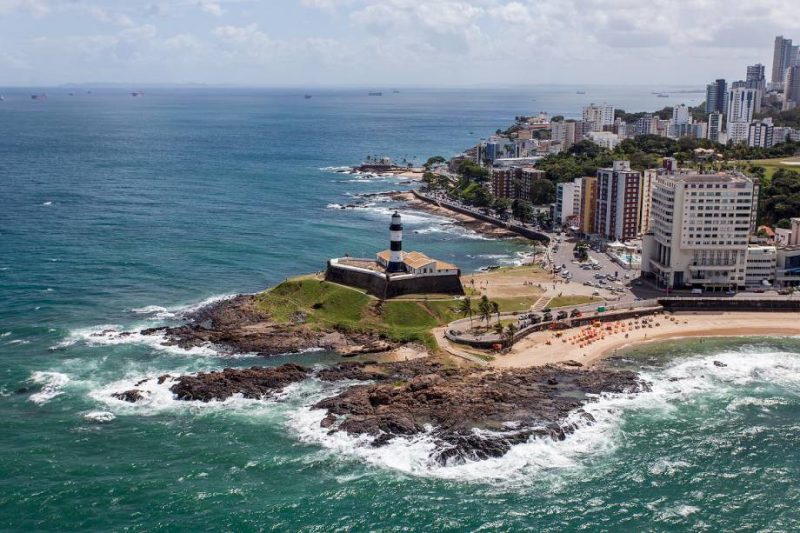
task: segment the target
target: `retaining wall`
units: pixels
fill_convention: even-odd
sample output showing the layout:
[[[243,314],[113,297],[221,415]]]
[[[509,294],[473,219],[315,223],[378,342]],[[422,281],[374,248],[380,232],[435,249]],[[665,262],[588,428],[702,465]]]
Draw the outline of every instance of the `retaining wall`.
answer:
[[[760,299],[718,298],[699,297],[697,298],[661,298],[657,300],[666,310],[673,311],[739,311],[772,312],[800,311],[800,300],[784,298],[780,299],[772,299],[764,298]]]
[[[402,279],[394,279],[390,276],[388,280],[380,274],[344,268],[329,263],[326,271],[325,280],[362,289],[368,293],[379,298],[384,299],[411,294],[422,294],[429,293],[463,295],[464,291],[458,275],[433,276],[418,276]]]
[[[551,240],[547,235],[521,226],[506,223],[495,218],[479,212],[475,212],[452,203],[431,199],[415,190],[411,190],[415,197],[433,205],[442,206],[446,208],[478,219],[499,227],[516,233],[532,240],[541,241],[547,243]]]

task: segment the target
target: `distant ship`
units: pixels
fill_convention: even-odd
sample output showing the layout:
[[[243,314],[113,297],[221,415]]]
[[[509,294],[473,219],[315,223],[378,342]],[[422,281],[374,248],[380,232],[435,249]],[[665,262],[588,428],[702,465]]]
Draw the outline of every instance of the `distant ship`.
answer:
[[[371,96],[382,96],[383,93],[381,92],[369,92],[368,95]]]
[[[44,93],[40,93],[42,94],[32,94],[31,97],[32,100],[45,100],[47,99],[47,95]]]
[[[669,94],[663,93],[657,93],[657,97],[660,98],[669,98],[670,96]]]
[[[68,96],[75,96],[75,93],[74,92],[70,92],[69,91]]]
[[[400,91],[396,89],[392,89],[394,90],[392,91],[395,95],[396,94],[400,93]]]
[[[305,94],[304,97],[306,99],[311,99],[312,97],[312,95],[310,94]]]
[[[131,92],[131,94],[132,97],[139,97],[143,96],[144,92],[142,91],[135,91]]]
[[[0,101],[4,101],[5,99],[3,95],[0,95]]]
[[[581,95],[583,95],[587,93],[584,91],[576,91],[576,94]]]

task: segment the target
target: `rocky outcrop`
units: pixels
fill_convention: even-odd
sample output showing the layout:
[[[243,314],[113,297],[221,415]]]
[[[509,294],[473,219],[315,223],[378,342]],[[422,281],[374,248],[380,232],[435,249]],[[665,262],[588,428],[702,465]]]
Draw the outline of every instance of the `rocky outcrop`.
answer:
[[[401,381],[394,379],[349,388],[337,396],[320,401],[315,407],[328,411],[322,425],[333,431],[344,431],[352,434],[373,436],[373,445],[382,445],[396,437],[415,435],[430,430],[430,435],[437,443],[434,459],[442,463],[502,456],[513,445],[537,436],[562,440],[577,427],[566,423],[567,417],[591,400],[591,396],[603,392],[639,392],[647,387],[635,373],[602,369],[586,370],[556,365],[498,372],[473,369],[460,369],[445,376],[428,368]],[[590,414],[583,412],[581,416],[588,424],[592,422]]]
[[[500,371],[482,368],[449,366],[438,360],[427,358],[394,363],[346,362],[317,371],[295,364],[269,368],[230,369],[179,377],[171,388],[177,399],[206,401],[226,399],[237,393],[247,398],[265,398],[281,391],[288,385],[311,377],[325,381],[362,381],[336,395],[319,402],[313,407],[327,411],[321,425],[330,431],[369,436],[374,446],[381,446],[395,438],[426,433],[437,442],[434,460],[445,463],[502,456],[514,445],[535,436],[561,440],[576,429],[576,424],[566,422],[572,413],[578,413],[580,422],[590,423],[594,420],[581,408],[602,392],[633,393],[647,389],[647,385],[633,372],[600,368],[586,369],[565,365],[556,365]],[[117,396],[132,402],[140,399],[126,391]]]
[[[187,324],[174,327],[162,327],[145,329],[141,333],[145,335],[165,334],[164,345],[174,345],[186,349],[211,344],[234,353],[255,353],[266,356],[299,352],[310,349],[320,348],[348,355],[382,352],[395,348],[398,344],[390,342],[374,334],[337,331],[338,330],[318,331],[304,326],[302,316],[296,317],[295,323],[290,325],[277,324],[256,307],[253,295],[240,295],[230,299],[212,304],[186,316]]]

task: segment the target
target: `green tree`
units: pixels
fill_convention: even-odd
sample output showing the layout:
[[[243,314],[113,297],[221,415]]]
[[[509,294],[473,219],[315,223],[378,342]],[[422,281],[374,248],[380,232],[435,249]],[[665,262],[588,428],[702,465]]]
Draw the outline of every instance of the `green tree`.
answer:
[[[472,317],[474,310],[471,298],[465,296],[460,302],[458,308],[461,315],[465,317],[469,316],[470,322],[470,328],[472,328]]]
[[[433,166],[439,164],[445,163],[446,159],[442,156],[436,155],[438,156],[433,156],[428,158],[426,162],[422,165],[425,169],[429,169]]]
[[[491,311],[496,315],[497,319],[497,323],[500,324],[500,307],[498,303],[494,301],[490,302],[491,307]]]
[[[506,327],[505,333],[504,337],[505,335],[506,344],[509,349],[513,346],[516,340],[516,335],[518,328],[512,323]]]
[[[531,184],[530,197],[530,201],[535,205],[541,205],[550,203],[555,201],[555,190],[556,188],[552,181],[545,179],[539,179],[541,180],[536,180]]]
[[[478,312],[481,320],[485,321],[488,326],[493,311],[491,303],[486,295],[483,295],[480,299],[478,305]]]

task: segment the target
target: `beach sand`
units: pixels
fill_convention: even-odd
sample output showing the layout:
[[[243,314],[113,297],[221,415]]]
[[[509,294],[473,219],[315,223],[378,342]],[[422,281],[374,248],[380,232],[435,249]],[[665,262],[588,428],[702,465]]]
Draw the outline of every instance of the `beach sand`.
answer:
[[[652,318],[659,326],[635,328],[635,320],[621,321],[629,331],[612,333],[605,330],[606,323],[600,327],[606,337],[580,347],[580,340],[572,344],[570,340],[586,328],[578,328],[563,330],[561,338],[557,338],[553,332],[537,332],[519,341],[507,355],[497,355],[490,365],[501,368],[526,367],[573,360],[590,365],[623,349],[639,344],[673,339],[693,337],[786,336],[800,335],[800,321],[797,313],[743,312],[727,312],[723,313],[691,313],[660,314]]]

